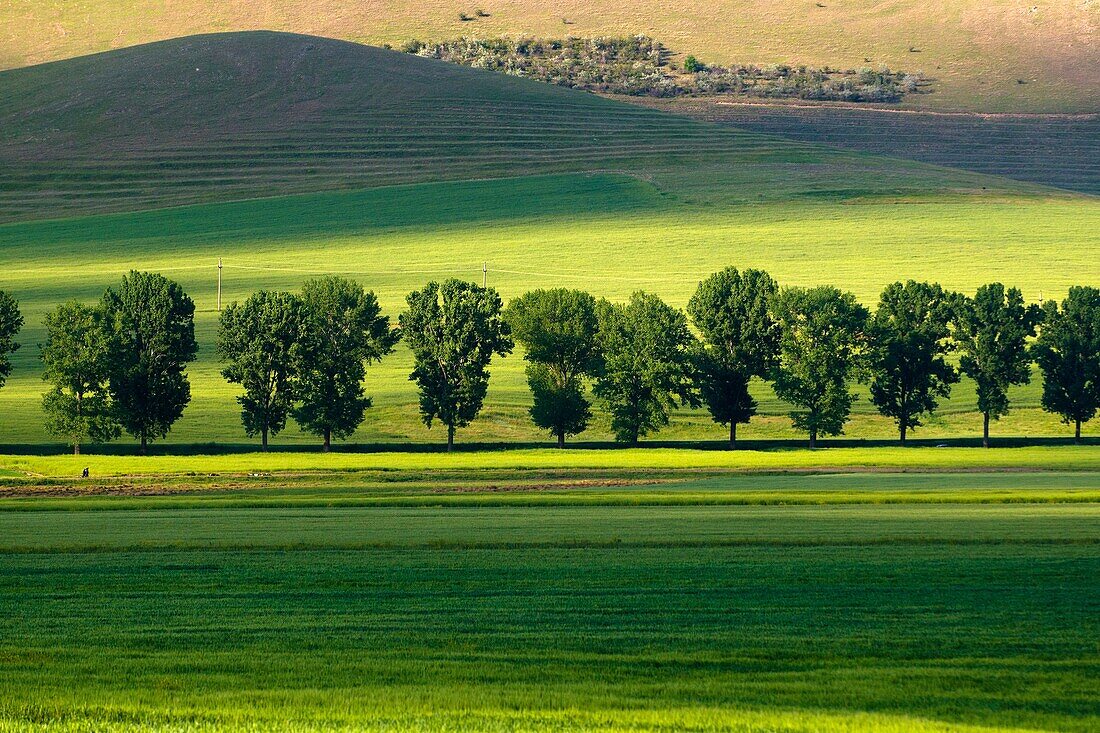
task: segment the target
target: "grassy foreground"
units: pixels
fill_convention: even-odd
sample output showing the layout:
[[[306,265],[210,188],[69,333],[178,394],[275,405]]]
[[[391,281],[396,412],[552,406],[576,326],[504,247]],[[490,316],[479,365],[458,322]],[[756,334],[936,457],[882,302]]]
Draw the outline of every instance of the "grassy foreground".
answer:
[[[178,495],[116,496],[111,491],[165,486],[163,479],[135,477],[96,484],[84,496],[58,497],[49,482],[24,486],[22,496],[0,500],[0,731],[410,730],[865,731],[1094,730],[1100,722],[1097,575],[1100,571],[1100,472],[1090,472],[782,475],[569,471],[427,471],[282,475],[226,485],[207,475]],[[500,465],[527,465],[544,454],[497,453]],[[637,460],[645,453],[602,453]]]

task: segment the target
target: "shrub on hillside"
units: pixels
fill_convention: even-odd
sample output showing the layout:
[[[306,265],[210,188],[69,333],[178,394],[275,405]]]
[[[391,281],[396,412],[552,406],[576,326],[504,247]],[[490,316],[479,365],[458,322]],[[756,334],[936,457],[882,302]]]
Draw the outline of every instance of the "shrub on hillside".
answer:
[[[754,65],[707,66],[691,54],[684,59],[683,73],[677,73],[668,65],[669,49],[645,34],[620,38],[615,37],[548,39],[526,38],[461,39],[430,44],[415,39],[402,45],[405,52],[559,85],[596,92],[637,96],[672,97],[676,96],[734,94],[770,98],[792,98],[856,102],[897,102],[907,93],[916,92],[924,79],[918,75],[871,69],[841,71],[836,69],[779,64],[762,67]]]

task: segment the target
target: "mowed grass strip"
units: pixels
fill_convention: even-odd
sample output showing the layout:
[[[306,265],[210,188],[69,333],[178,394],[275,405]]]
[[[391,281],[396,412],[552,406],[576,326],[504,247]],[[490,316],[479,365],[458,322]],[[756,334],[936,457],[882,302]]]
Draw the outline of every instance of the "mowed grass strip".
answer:
[[[162,510],[3,513],[0,595],[8,620],[0,628],[0,726],[4,730],[525,730],[898,731],[1095,729],[1100,717],[1095,687],[1099,559],[1094,544],[1100,525],[1096,506],[710,507]]]
[[[858,504],[1080,504],[1100,502],[1100,473],[922,473],[916,474],[876,473],[746,474],[686,470],[556,470],[404,471],[398,474],[382,471],[235,476],[201,475],[89,480],[25,479],[0,489],[0,510],[53,511],[229,508],[468,507],[799,506]]]
[[[191,474],[232,475],[311,471],[316,472],[387,471],[398,477],[403,472],[449,471],[491,471],[602,470],[644,473],[649,470],[698,470],[717,469],[758,473],[762,472],[903,471],[1100,471],[1100,451],[1093,446],[1068,445],[994,449],[970,448],[913,448],[891,447],[770,450],[744,450],[732,451],[677,448],[589,449],[524,449],[457,452],[453,453],[429,452],[328,453],[282,452],[209,455],[152,455],[143,457],[120,455],[0,455],[0,468],[32,477],[77,479],[83,467],[88,467],[93,477],[176,476]]]

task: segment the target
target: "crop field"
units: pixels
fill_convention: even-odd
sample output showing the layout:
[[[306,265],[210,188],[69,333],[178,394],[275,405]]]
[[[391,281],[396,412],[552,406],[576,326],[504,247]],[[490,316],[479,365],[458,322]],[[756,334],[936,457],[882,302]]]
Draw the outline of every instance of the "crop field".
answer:
[[[1001,115],[907,111],[827,105],[741,103],[716,100],[676,100],[672,102],[649,100],[648,105],[751,131],[783,136],[788,139],[913,160],[1096,194],[1100,193],[1100,114],[1058,115]]]
[[[0,730],[518,730],[902,731],[1093,730],[1100,722],[1094,684],[1098,669],[1100,478],[1095,465],[1068,463],[1095,451],[1064,448],[1030,458],[1061,470],[984,473],[820,473],[776,475],[654,465],[633,468],[563,467],[560,452],[481,454],[482,467],[449,468],[417,461],[383,471],[233,475],[229,456],[202,475],[121,476],[108,483],[34,480],[12,485],[0,502]],[[937,453],[910,450],[928,463]]]
[[[408,40],[537,36],[543,38],[651,35],[683,55],[694,54],[705,63],[785,63],[852,68],[883,66],[926,73],[936,80],[934,93],[916,97],[914,104],[924,107],[981,111],[1095,111],[1100,97],[1095,81],[1100,62],[1095,39],[1100,18],[1094,2],[1049,0],[916,0],[777,3],[764,0],[722,0],[671,4],[654,0],[565,0],[549,5],[531,0],[492,0],[470,5],[442,0],[369,0],[350,4],[342,0],[285,0],[263,3],[216,0],[179,0],[151,5],[130,0],[10,0],[0,6],[0,68],[12,68],[192,34],[265,29],[313,34],[372,44],[400,44]]]
[[[789,183],[784,197],[765,206],[739,199],[767,169],[718,167],[700,181],[681,169],[666,171],[647,180],[621,174],[565,175],[494,181],[444,183],[178,208],[152,212],[0,226],[0,286],[18,297],[27,320],[12,376],[0,394],[0,444],[37,444],[50,441],[42,430],[38,396],[43,391],[36,345],[43,340],[42,315],[69,297],[93,302],[130,268],[157,270],[178,280],[196,301],[200,359],[189,368],[194,399],[169,438],[175,443],[243,443],[233,389],[221,378],[215,352],[217,259],[224,256],[223,299],[226,303],[262,288],[296,289],[311,275],[332,272],[355,278],[377,293],[384,310],[395,317],[404,305],[404,295],[428,280],[455,276],[479,281],[488,261],[488,281],[507,299],[534,287],[583,287],[604,298],[623,299],[636,289],[651,290],[681,308],[701,278],[727,265],[767,268],[783,285],[836,283],[872,306],[883,285],[895,279],[928,279],[968,292],[985,282],[998,279],[1021,286],[1027,299],[1062,297],[1068,285],[1094,283],[1100,275],[1100,206],[1094,198],[1057,194],[880,194],[873,176],[836,197],[799,192],[796,186],[812,185],[813,170]],[[402,348],[368,371],[368,392],[376,401],[353,442],[436,442],[441,439],[418,422],[409,353]],[[543,441],[526,416],[529,397],[519,353],[495,362],[485,415],[458,436],[460,441]],[[1058,420],[1038,410],[1039,386],[1035,384],[1012,392],[1016,407],[993,431],[1006,436],[1066,435]],[[963,383],[919,437],[974,436],[980,429],[971,384]],[[742,433],[745,439],[793,438],[786,410],[761,384],[762,416]],[[721,440],[724,430],[701,411],[683,412],[661,439]],[[862,399],[847,433],[850,437],[890,438],[893,428]],[[291,427],[275,443],[316,442]],[[600,421],[584,439],[608,440],[607,426]],[[1096,435],[1097,425],[1088,423],[1085,434]]]

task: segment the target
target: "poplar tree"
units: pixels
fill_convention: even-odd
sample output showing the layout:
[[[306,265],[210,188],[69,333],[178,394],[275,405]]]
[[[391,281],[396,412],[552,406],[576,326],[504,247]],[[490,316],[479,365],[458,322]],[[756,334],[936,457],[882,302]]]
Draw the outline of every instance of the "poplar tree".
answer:
[[[24,321],[15,298],[5,291],[0,291],[0,387],[4,386],[6,379],[11,373],[12,366],[9,356],[21,347],[15,340],[22,326]]]
[[[702,336],[701,348],[697,349],[695,378],[702,398],[716,423],[729,426],[729,446],[736,447],[737,424],[748,422],[756,413],[757,404],[748,391],[751,377],[767,377],[774,366],[779,344],[780,332],[771,311],[771,303],[778,289],[776,283],[766,272],[752,269],[741,272],[731,267],[712,275],[700,284],[688,304],[687,311]]]
[[[871,401],[882,415],[892,418],[898,428],[900,443],[905,444],[908,430],[922,426],[921,416],[934,412],[940,399],[950,396],[951,386],[959,381],[958,371],[945,360],[953,349],[950,326],[959,302],[959,296],[945,291],[940,285],[911,281],[896,282],[885,287],[870,325],[871,346],[869,355]]]
[[[172,426],[181,416],[191,397],[190,385],[184,370],[187,363],[194,360],[198,349],[194,334],[194,303],[178,284],[157,273],[131,271],[116,289],[110,288],[104,294],[102,304],[106,328],[111,340],[109,385],[115,414],[123,429],[140,441],[140,452],[144,455],[151,440],[166,437]]]
[[[593,388],[611,414],[611,426],[617,440],[636,446],[640,438],[668,424],[670,410],[682,404],[698,404],[692,388],[690,354],[694,341],[683,313],[667,305],[656,295],[637,291],[625,305],[601,301],[598,308],[599,340],[603,355],[603,368]]]
[[[367,364],[378,361],[391,351],[401,336],[391,328],[389,318],[383,315],[374,293],[367,291],[359,284],[343,278],[330,276],[306,281],[301,292],[302,324],[297,354],[296,391],[300,403],[291,413],[303,429],[323,438],[323,451],[330,451],[332,437],[346,438],[352,435],[362,422],[372,399],[365,394],[364,382]]]
[[[1000,283],[992,283],[979,287],[973,299],[965,301],[960,309],[956,336],[962,352],[960,363],[963,372],[976,383],[978,409],[983,414],[983,446],[989,448],[989,429],[991,420],[998,420],[1009,411],[1008,390],[1010,386],[1027,384],[1030,380],[1030,356],[1026,340],[1035,334],[1036,327],[1041,319],[1041,310],[1033,304],[1025,305],[1020,289],[1006,288]]]
[[[230,383],[241,384],[245,393],[236,399],[241,407],[241,420],[247,437],[261,436],[261,447],[266,452],[270,438],[283,430],[293,405],[296,369],[301,361],[300,354],[304,321],[302,300],[291,293],[262,291],[252,294],[243,304],[233,303],[221,313],[217,347],[219,355],[229,362],[221,373]]]
[[[511,302],[504,314],[516,341],[523,346],[528,364],[526,372],[534,400],[530,413],[535,424],[555,436],[559,447],[564,447],[566,435],[575,435],[585,430],[591,417],[591,405],[584,393],[584,380],[594,376],[599,371],[600,355],[597,340],[596,298],[586,292],[566,289],[540,290],[529,292]]]
[[[469,425],[480,411],[487,391],[489,378],[488,368],[493,355],[505,356],[514,348],[509,326],[502,317],[503,305],[497,290],[450,278],[441,284],[433,282],[407,295],[407,310],[400,315],[402,334],[413,355],[415,364],[409,379],[417,383],[422,421],[430,429],[436,419],[447,427],[447,451],[453,450],[456,429]]]
[[[854,295],[831,286],[820,286],[812,289],[790,288],[782,290],[774,300],[774,313],[782,331],[778,363],[773,375],[776,395],[797,407],[790,414],[795,426],[809,433],[809,447],[815,449],[819,435],[837,435],[842,433],[856,395],[849,391],[849,384],[859,369],[866,351],[867,309],[857,302]]]
[[[46,339],[40,352],[44,366],[43,379],[52,385],[42,399],[46,430],[51,434],[65,439],[78,455],[84,442],[105,442],[118,437],[121,429],[113,414],[109,386],[112,350],[111,338],[104,324],[103,309],[72,301],[59,306],[45,317]]]
[[[1044,409],[1060,416],[1064,423],[1074,425],[1075,442],[1080,443],[1082,423],[1091,420],[1100,408],[1100,290],[1093,287],[1071,287],[1060,309],[1057,301],[1048,301],[1044,306],[1043,324],[1034,348],[1034,355],[1044,375],[1042,402]]]

